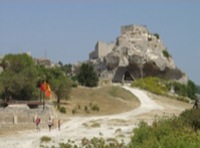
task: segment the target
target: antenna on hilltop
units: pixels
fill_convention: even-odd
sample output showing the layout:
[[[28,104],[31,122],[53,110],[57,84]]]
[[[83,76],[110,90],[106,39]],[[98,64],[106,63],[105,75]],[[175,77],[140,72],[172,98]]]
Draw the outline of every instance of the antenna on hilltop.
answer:
[[[45,48],[45,58],[47,58],[47,52]]]

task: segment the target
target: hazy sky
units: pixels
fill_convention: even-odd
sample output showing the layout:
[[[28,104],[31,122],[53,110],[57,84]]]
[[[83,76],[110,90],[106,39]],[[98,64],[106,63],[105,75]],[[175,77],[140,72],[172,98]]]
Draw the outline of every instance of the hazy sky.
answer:
[[[97,41],[101,41],[108,42],[115,41],[120,34],[120,26],[127,25],[133,24],[138,25],[146,25],[150,32],[159,34],[161,39],[172,56],[178,68],[179,68],[187,74],[191,80],[200,85],[200,69],[199,65],[200,55],[200,2],[197,0],[117,0],[31,0],[0,0],[0,55],[4,55],[8,53],[18,53],[30,51],[33,57],[45,57],[45,55],[54,62],[58,62],[60,61],[64,64],[87,60],[89,52],[93,51]]]

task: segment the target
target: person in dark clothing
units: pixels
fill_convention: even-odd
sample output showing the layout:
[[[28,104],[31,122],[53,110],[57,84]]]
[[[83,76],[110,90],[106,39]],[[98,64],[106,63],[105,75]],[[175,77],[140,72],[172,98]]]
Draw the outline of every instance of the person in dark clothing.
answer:
[[[198,109],[198,105],[199,101],[197,97],[196,96],[195,101],[193,107],[193,109]]]
[[[52,125],[53,121],[50,116],[48,121],[49,133],[51,130]]]

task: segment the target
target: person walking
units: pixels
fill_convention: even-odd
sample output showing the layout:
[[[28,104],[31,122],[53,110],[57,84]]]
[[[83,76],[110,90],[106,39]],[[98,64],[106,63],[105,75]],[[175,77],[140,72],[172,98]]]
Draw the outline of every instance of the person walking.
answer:
[[[198,109],[198,105],[199,101],[197,97],[196,96],[195,101],[193,107],[193,109]]]
[[[41,120],[38,116],[35,121],[36,125],[36,131],[39,132],[40,130],[40,126],[39,125]]]
[[[50,116],[48,121],[49,133],[51,130],[52,124],[52,120]]]
[[[60,130],[61,123],[61,119],[58,119],[58,130]]]

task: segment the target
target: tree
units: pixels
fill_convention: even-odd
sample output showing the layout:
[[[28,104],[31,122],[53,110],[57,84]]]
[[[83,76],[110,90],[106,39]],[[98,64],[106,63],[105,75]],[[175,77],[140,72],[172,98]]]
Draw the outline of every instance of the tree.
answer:
[[[71,83],[69,79],[65,76],[60,76],[60,79],[54,79],[51,81],[53,88],[54,92],[57,96],[57,103],[60,103],[60,100],[63,99],[69,99],[69,95],[71,90]]]
[[[177,94],[188,97],[194,100],[195,98],[195,96],[197,92],[197,88],[194,82],[190,80],[189,80],[187,85],[179,83],[180,82],[173,82],[174,89]]]
[[[0,77],[0,90],[2,98],[6,100],[7,102],[9,99],[24,100],[29,100],[36,99],[38,96],[38,92],[36,87],[37,77],[37,72],[36,67],[32,58],[26,54],[20,54],[12,55],[14,54],[9,54],[4,57],[2,63],[4,70],[1,74]]]
[[[93,87],[98,85],[98,77],[95,71],[94,72],[94,68],[90,65],[86,63],[85,63],[81,65],[80,70],[77,76],[78,81],[81,85],[89,87]]]
[[[66,65],[62,65],[61,68],[65,73],[67,75],[69,75],[71,73],[72,65],[70,64],[64,64]]]
[[[195,99],[195,96],[197,92],[197,87],[193,81],[189,80],[188,82],[187,89],[188,97],[194,99]]]
[[[63,99],[68,99],[69,97],[70,92],[71,88],[71,82],[67,77],[63,71],[62,72],[61,68],[57,67],[49,69],[47,69],[44,67],[40,67],[40,78],[44,80],[47,80],[51,87],[52,91],[56,94],[57,98],[57,103],[60,103],[60,100]]]

